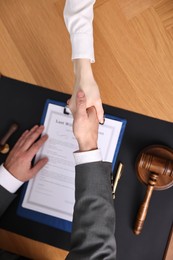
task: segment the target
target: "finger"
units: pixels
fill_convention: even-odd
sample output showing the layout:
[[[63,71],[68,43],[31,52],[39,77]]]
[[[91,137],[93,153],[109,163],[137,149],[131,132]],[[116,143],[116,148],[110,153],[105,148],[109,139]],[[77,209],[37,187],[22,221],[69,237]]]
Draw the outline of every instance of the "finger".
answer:
[[[48,157],[47,159],[46,157],[41,159],[32,167],[31,172],[31,176],[33,177],[45,166],[48,161]]]
[[[68,99],[66,103],[67,103],[68,106],[70,103],[70,99]]]
[[[86,115],[86,99],[85,95],[83,91],[79,90],[76,97],[76,115],[81,116],[81,117]]]
[[[25,130],[25,131],[20,137],[15,144],[13,148],[13,150],[17,149],[20,145],[20,143],[21,143],[23,139],[25,139],[26,136],[29,131],[30,130]]]
[[[26,151],[27,150],[31,147],[38,138],[42,133],[44,129],[44,126],[40,125],[42,126],[40,126],[33,131],[30,131],[30,133],[28,133],[28,137],[27,135],[23,144],[22,150]]]
[[[22,147],[26,141],[29,136],[35,131],[37,131],[35,130],[39,128],[38,127],[40,126],[37,125],[33,126],[30,130],[26,130],[19,139],[17,143],[18,148],[19,147]]]
[[[95,107],[97,112],[97,116],[100,123],[103,124],[104,122],[104,112],[101,100],[99,101],[97,101],[95,105]]]
[[[73,116],[74,116],[76,109],[76,98],[75,100],[72,98],[71,97],[68,101],[67,106],[68,104],[68,107],[70,110]]]
[[[27,155],[31,160],[32,160],[32,159],[36,154],[42,146],[47,140],[48,139],[48,135],[46,134],[42,136],[37,142],[33,143],[31,147],[30,148],[29,150],[28,148]]]
[[[96,110],[94,106],[91,107],[87,109],[88,116],[91,120],[95,121],[98,121],[98,123],[99,123],[98,119]]]

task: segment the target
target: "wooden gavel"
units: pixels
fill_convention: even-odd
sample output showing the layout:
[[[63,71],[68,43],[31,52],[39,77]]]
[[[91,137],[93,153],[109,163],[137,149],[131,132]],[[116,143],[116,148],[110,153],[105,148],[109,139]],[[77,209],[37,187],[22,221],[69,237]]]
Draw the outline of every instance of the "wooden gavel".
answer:
[[[138,170],[144,170],[143,176],[144,175],[146,170],[148,174],[149,172],[147,183],[147,188],[145,196],[143,201],[138,211],[136,220],[133,231],[137,236],[141,233],[145,220],[147,213],[149,205],[153,190],[154,190],[155,186],[159,180],[159,177],[165,177],[163,176],[170,178],[170,182],[172,187],[173,179],[173,160],[166,159],[161,157],[157,156],[147,153],[142,153],[140,157],[138,159]],[[170,186],[169,184],[167,188],[171,187]],[[160,190],[162,189],[161,187]]]
[[[8,140],[11,136],[18,128],[19,127],[17,123],[12,123],[9,128],[8,130],[2,138],[1,137],[0,144],[0,153],[4,153],[2,154],[8,153],[9,149],[9,145],[7,143]]]

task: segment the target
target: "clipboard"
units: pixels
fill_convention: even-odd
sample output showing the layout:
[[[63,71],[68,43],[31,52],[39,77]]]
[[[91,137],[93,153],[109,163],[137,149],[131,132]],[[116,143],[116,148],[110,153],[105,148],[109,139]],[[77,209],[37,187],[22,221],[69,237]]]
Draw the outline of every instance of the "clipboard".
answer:
[[[34,181],[36,180],[32,180],[28,182],[30,183],[26,183],[23,188],[20,201],[17,212],[19,216],[33,220],[67,232],[71,232],[72,228],[72,219],[65,219],[66,215],[61,214],[58,208],[59,213],[54,213],[52,209],[49,210],[49,214],[47,214],[47,208],[43,213],[40,206],[30,205],[27,201],[31,200],[31,194],[35,184]],[[42,115],[41,120],[41,124],[45,125],[45,132],[47,133],[48,126],[52,124],[52,119],[55,123],[55,119],[61,117],[62,116],[66,118],[70,118],[70,122],[72,122],[72,115],[66,111],[65,103],[52,100],[48,99],[45,104]],[[117,129],[118,135],[115,137],[117,138],[114,151],[110,151],[113,155],[112,160],[111,158],[112,164],[112,171],[115,165],[118,154],[121,144],[126,125],[127,122],[126,119],[120,118],[106,114],[105,117],[105,121],[117,123]],[[35,204],[38,203],[33,198],[31,204]],[[99,129],[103,127],[108,128],[111,126],[107,125],[105,126],[99,126]],[[54,108],[63,110],[60,112],[53,110]],[[111,129],[105,131],[114,131]],[[28,204],[30,208],[26,208]],[[58,113],[62,113],[59,116]],[[70,124],[69,122],[65,124]],[[113,141],[111,139],[111,144]],[[67,126],[71,127],[72,130],[72,126]],[[58,217],[55,215],[58,214]],[[63,123],[59,121],[59,123]],[[66,198],[66,200],[68,199],[70,198]],[[69,214],[68,212],[65,214]],[[48,202],[51,203],[51,201]],[[74,183],[73,186],[74,188]],[[43,197],[44,199],[44,194]],[[65,197],[64,200],[65,202]],[[60,217],[59,216],[60,213]]]

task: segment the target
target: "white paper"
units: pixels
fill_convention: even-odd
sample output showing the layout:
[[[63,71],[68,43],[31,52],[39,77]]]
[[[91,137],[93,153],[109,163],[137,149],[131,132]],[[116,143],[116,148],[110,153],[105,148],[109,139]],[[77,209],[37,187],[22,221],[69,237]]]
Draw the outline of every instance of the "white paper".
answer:
[[[47,141],[37,155],[36,160],[46,156],[49,160],[46,166],[37,174],[35,178],[29,181],[22,205],[25,208],[43,213],[66,220],[72,221],[74,203],[75,201],[74,195],[75,165],[73,154],[74,151],[78,150],[78,144],[73,134],[72,127],[73,120],[72,115],[68,115],[64,114],[64,107],[49,103],[44,123],[45,127],[44,133],[47,133],[49,137]],[[99,125],[98,147],[101,149],[103,161],[107,161],[112,162],[114,155],[120,136],[121,129],[123,122],[106,118],[104,125]]]

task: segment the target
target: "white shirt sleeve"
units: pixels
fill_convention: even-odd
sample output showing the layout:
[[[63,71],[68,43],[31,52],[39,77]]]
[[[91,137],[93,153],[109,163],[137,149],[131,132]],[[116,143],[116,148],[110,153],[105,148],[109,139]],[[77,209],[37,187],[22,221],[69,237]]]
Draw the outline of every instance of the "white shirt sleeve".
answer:
[[[94,52],[93,41],[93,8],[95,1],[96,0],[66,0],[65,6],[64,9],[64,20],[67,28],[70,34],[71,43],[72,49],[72,59],[79,59],[81,58],[90,59],[91,62],[95,62]]]
[[[9,173],[3,165],[3,163],[0,167],[0,185],[11,193],[15,193],[23,183],[23,182],[17,179],[11,174]]]
[[[102,157],[100,149],[97,149],[95,150],[83,152],[76,152],[74,153],[74,157],[76,165],[80,165],[81,164],[93,162],[102,161]]]

